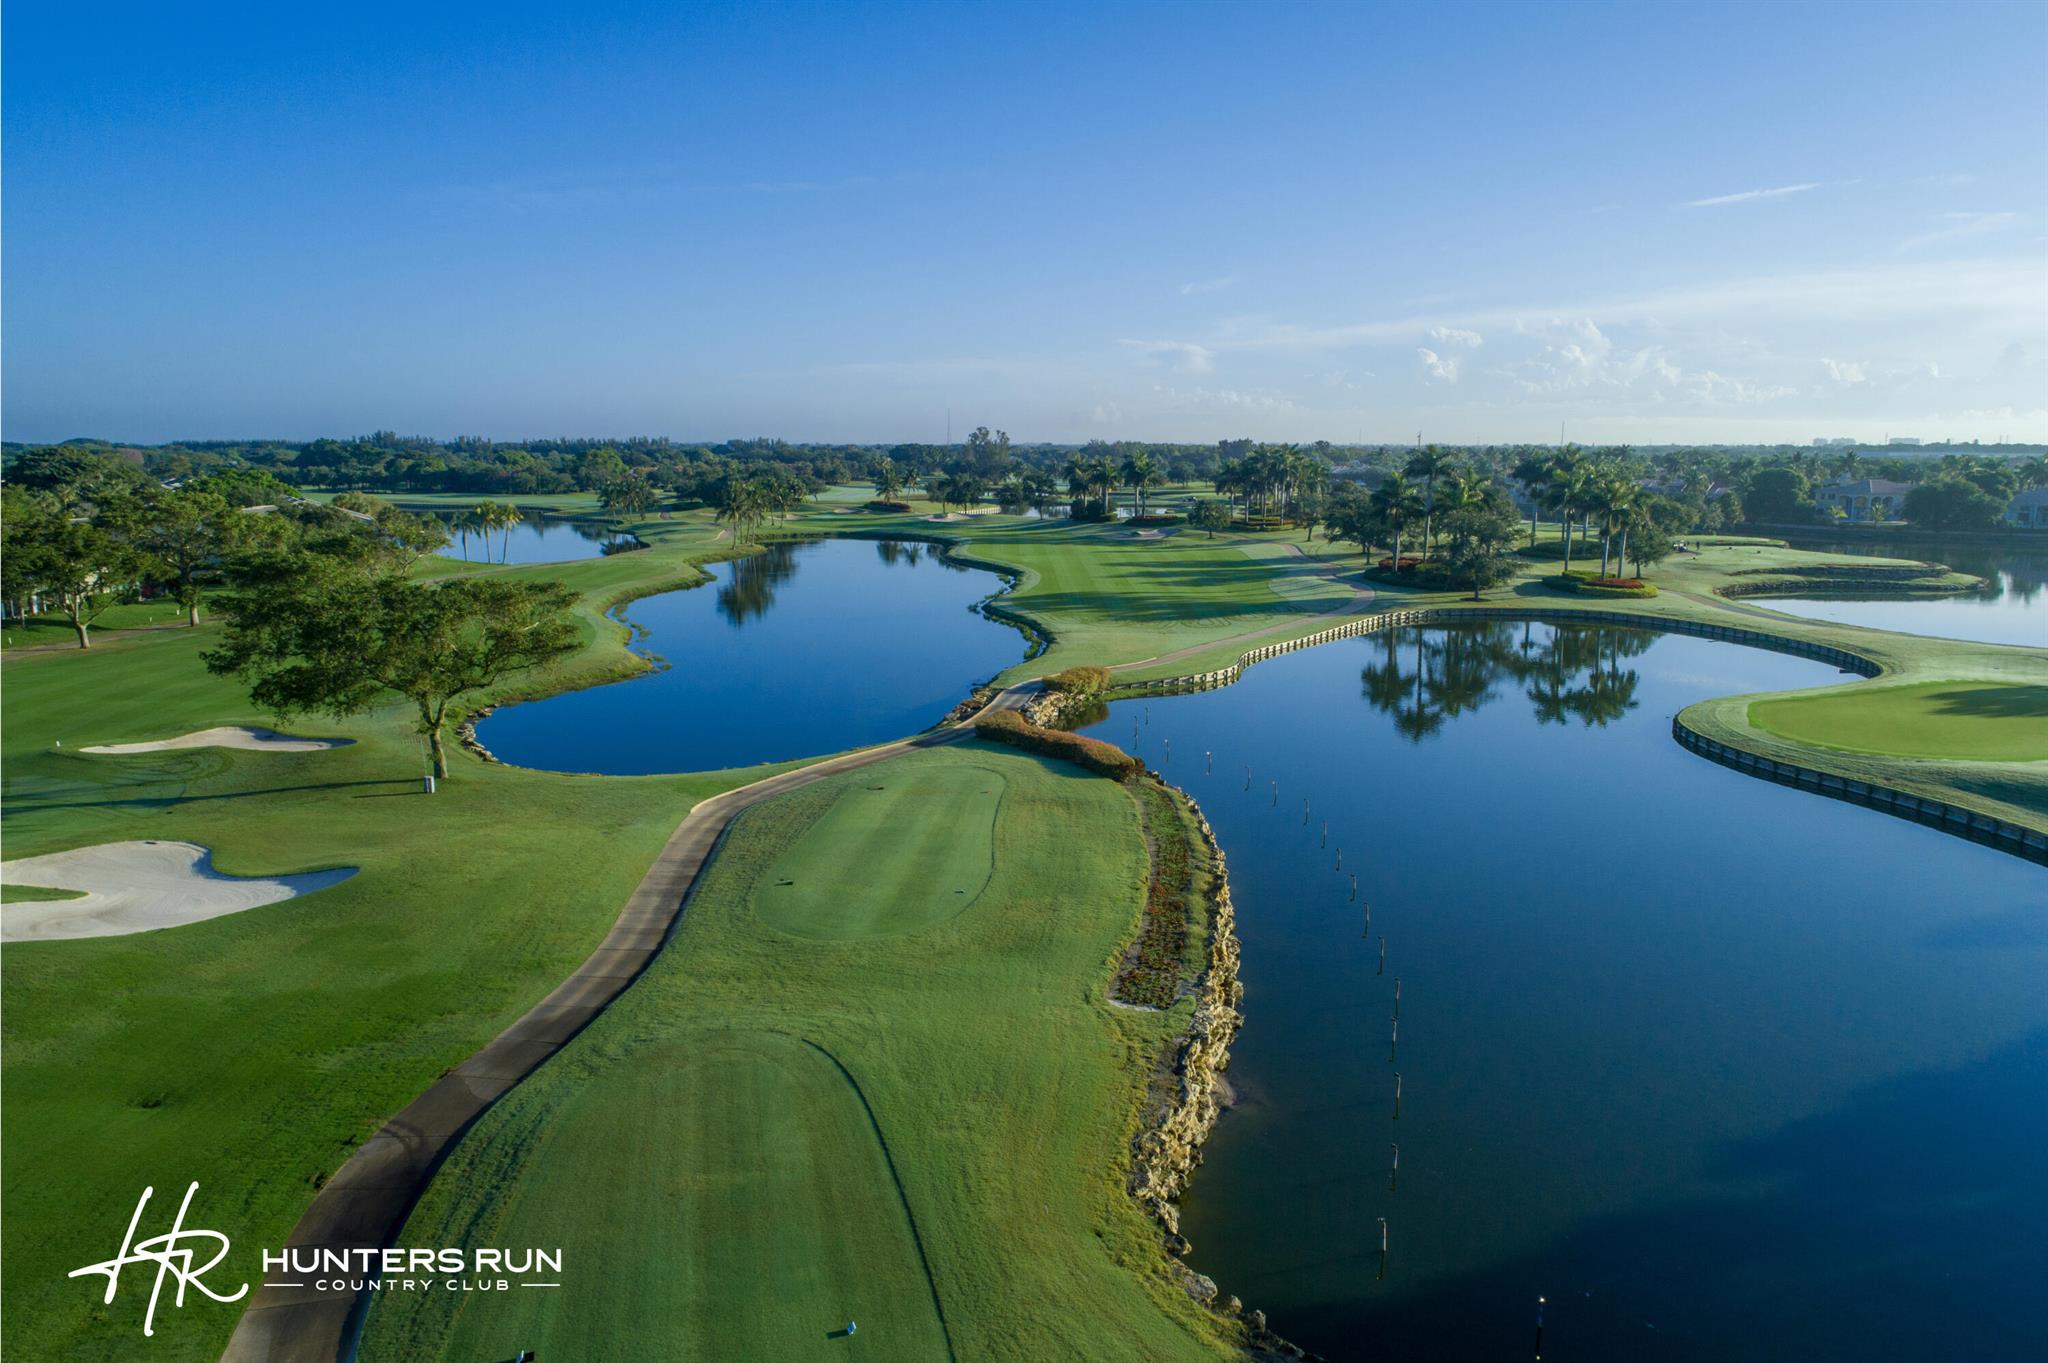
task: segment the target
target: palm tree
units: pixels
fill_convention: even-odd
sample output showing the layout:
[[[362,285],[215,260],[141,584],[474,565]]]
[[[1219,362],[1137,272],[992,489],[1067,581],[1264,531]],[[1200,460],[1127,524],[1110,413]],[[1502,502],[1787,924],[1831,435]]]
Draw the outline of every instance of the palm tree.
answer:
[[[1122,481],[1133,490],[1137,516],[1144,517],[1146,510],[1146,496],[1148,489],[1159,486],[1164,480],[1147,449],[1141,445],[1134,445],[1127,451],[1119,470]]]
[[[1424,522],[1425,530],[1424,556],[1429,554],[1433,536],[1433,520],[1437,479],[1451,470],[1455,462],[1453,454],[1432,443],[1416,451],[1407,461],[1403,471],[1410,477],[1423,479],[1425,484]]]
[[[874,484],[878,499],[884,501],[895,501],[903,487],[903,478],[890,456],[884,455],[878,459],[874,472]]]
[[[1393,473],[1372,493],[1372,504],[1375,515],[1391,542],[1393,572],[1400,572],[1401,546],[1406,529],[1426,514],[1421,492],[1410,483],[1403,473]]]
[[[720,490],[714,518],[732,525],[735,544],[744,543],[750,530],[765,520],[769,508],[766,490],[760,481],[735,474],[727,476]]]
[[[1530,546],[1536,545],[1539,529],[1539,518],[1551,473],[1551,461],[1538,455],[1532,454],[1518,461],[1513,470],[1513,477],[1522,484],[1530,503]]]
[[[1599,519],[1602,541],[1601,578],[1609,577],[1609,552],[1616,533],[1625,535],[1628,513],[1641,489],[1633,480],[1624,476],[1610,475],[1600,480],[1594,488],[1590,508]]]
[[[1563,571],[1568,573],[1570,569],[1574,512],[1583,508],[1586,504],[1591,485],[1591,472],[1582,453],[1575,447],[1568,447],[1554,458],[1545,487],[1545,500],[1559,512],[1563,539]]]
[[[1063,477],[1070,495],[1076,503],[1084,502],[1088,499],[1093,483],[1093,474],[1091,464],[1078,454],[1070,457],[1063,472]]]

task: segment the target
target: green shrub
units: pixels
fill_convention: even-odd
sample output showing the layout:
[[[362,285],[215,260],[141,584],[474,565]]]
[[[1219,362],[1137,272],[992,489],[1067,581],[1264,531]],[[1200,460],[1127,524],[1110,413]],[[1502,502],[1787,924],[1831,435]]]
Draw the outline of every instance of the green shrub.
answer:
[[[1081,697],[1097,695],[1108,689],[1111,683],[1111,677],[1108,669],[1097,666],[1076,666],[1044,678],[1044,683],[1049,689],[1072,696]]]
[[[868,501],[865,505],[868,510],[880,512],[909,512],[912,508],[907,502],[876,499]]]
[[[999,711],[976,720],[975,729],[977,737],[1072,763],[1089,772],[1125,782],[1132,781],[1144,773],[1143,762],[1110,744],[1082,736],[1032,725],[1015,711]]]

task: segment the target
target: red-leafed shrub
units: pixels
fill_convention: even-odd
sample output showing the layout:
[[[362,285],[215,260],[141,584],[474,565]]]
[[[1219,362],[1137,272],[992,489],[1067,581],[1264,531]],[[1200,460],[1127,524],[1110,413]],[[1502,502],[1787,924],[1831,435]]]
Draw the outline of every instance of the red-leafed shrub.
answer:
[[[1398,571],[1403,572],[1412,572],[1421,566],[1423,559],[1418,556],[1403,555],[1400,560],[1398,570],[1391,556],[1379,558],[1376,565],[1378,569],[1384,572]]]
[[[1143,762],[1112,745],[1079,735],[1039,727],[1031,724],[1015,711],[999,711],[976,720],[975,730],[978,737],[1072,763],[1092,773],[1127,782],[1136,779],[1144,770]]]
[[[868,501],[865,505],[868,510],[879,512],[908,512],[912,509],[909,503],[900,501],[890,501],[877,499]]]

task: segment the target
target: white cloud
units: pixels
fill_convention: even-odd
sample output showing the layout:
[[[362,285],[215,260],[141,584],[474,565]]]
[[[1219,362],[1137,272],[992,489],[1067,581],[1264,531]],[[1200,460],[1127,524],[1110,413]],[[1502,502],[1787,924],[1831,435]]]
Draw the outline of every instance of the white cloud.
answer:
[[[1189,373],[1207,373],[1213,371],[1215,352],[1206,346],[1188,342],[1156,340],[1120,339],[1118,344],[1147,356],[1171,360],[1179,371]]]
[[[1831,381],[1839,386],[1848,387],[1867,383],[1869,379],[1866,365],[1861,362],[1840,361],[1822,356],[1820,363],[1825,369]]]
[[[1418,347],[1416,352],[1430,378],[1446,382],[1457,382],[1461,361],[1455,357],[1445,357],[1430,349]]]
[[[1203,386],[1186,389],[1156,384],[1151,391],[1170,407],[1188,409],[1233,409],[1257,411],[1291,411],[1295,405],[1292,399],[1279,394],[1231,389],[1215,389]]]
[[[1429,329],[1428,336],[1440,343],[1470,348],[1477,348],[1483,344],[1483,337],[1475,331],[1439,326],[1435,326]]]
[[[1945,225],[1927,233],[1910,238],[1900,244],[1899,251],[1905,252],[1941,242],[1973,238],[2002,230],[2019,221],[2019,213],[2008,212],[1952,212],[1939,215]]]
[[[1761,188],[1688,201],[1682,206],[1694,208],[1726,205],[1781,197],[1810,191],[1819,187],[1819,182],[1808,182],[1767,188]]]
[[[1232,287],[1240,281],[1234,276],[1226,276],[1208,280],[1183,283],[1178,290],[1182,296],[1196,296],[1218,292]]]

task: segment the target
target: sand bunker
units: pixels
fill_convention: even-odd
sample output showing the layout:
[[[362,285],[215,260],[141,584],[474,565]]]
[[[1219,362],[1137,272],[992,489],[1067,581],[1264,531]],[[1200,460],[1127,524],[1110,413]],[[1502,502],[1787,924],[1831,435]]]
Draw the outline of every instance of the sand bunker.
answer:
[[[82,747],[79,751],[91,754],[129,754],[209,747],[217,747],[274,752],[304,752],[325,750],[348,745],[354,740],[294,738],[268,729],[243,726],[221,726],[168,739],[146,742]]]
[[[10,903],[0,907],[0,941],[30,941],[121,935],[183,925],[289,899],[337,884],[356,873],[353,867],[277,877],[232,877],[212,869],[209,849],[190,843],[155,840],[118,842],[0,863],[0,882],[81,891],[83,896],[66,900]]]

